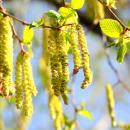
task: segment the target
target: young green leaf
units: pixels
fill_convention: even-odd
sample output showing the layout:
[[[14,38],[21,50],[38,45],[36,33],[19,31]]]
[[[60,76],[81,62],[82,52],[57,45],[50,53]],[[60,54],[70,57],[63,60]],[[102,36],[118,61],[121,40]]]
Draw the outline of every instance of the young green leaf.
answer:
[[[68,23],[78,23],[78,16],[76,12],[76,11],[71,8],[64,7],[60,7],[62,8],[59,8],[58,12],[59,12],[61,16],[65,21],[66,25]]]
[[[79,9],[83,7],[85,0],[72,0],[71,3],[71,7],[74,9]]]
[[[110,19],[104,19],[100,21],[100,26],[103,33],[108,36],[114,38],[120,38],[120,34],[123,32],[123,28],[118,21]]]
[[[61,17],[59,13],[53,10],[49,10],[47,13],[49,17],[53,18],[60,19],[60,17]]]
[[[23,33],[23,40],[24,44],[30,44],[33,38],[34,34],[34,32],[32,28],[29,27],[31,26],[25,26]]]
[[[86,110],[86,109],[82,109],[78,111],[78,114],[87,118],[90,120],[94,119],[93,118],[93,117],[92,113]]]
[[[120,43],[118,46],[117,59],[118,62],[121,63],[123,62],[124,58],[125,55],[127,51],[127,47],[126,44]]]
[[[44,22],[43,18],[40,19],[36,21],[33,21],[31,24],[32,27],[37,27],[38,28],[44,24]]]

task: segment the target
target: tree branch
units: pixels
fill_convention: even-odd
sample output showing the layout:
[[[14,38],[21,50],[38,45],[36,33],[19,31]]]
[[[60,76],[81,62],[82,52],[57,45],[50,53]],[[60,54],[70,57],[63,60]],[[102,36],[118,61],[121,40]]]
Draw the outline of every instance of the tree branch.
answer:
[[[105,46],[107,42],[107,40],[106,36],[103,35],[102,40],[104,44],[105,56],[106,54],[108,64],[111,69],[115,75],[117,79],[117,83],[113,85],[116,85],[120,83],[120,85],[121,83],[125,90],[127,90],[130,94],[130,89],[126,84],[121,78],[118,71],[114,66],[111,61],[109,54],[107,51],[106,47]]]

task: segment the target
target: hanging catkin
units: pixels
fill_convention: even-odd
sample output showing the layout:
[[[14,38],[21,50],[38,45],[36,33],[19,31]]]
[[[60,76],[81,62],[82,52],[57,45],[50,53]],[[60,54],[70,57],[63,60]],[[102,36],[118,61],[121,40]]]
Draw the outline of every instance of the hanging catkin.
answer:
[[[114,127],[116,127],[116,122],[114,109],[115,105],[113,92],[111,84],[107,84],[106,89],[107,96],[108,106],[109,113],[111,120],[113,128]]]
[[[68,62],[67,47],[65,36],[65,27],[61,28],[61,29],[57,31],[57,49],[59,54],[58,58],[59,56],[59,60],[61,64],[61,71],[59,73],[60,81],[61,79],[60,91],[65,104],[68,104],[68,98],[66,93],[67,89],[67,87],[69,80],[69,71]]]
[[[50,112],[51,116],[54,121],[55,129],[57,130],[61,130],[64,123],[64,118],[63,114],[62,107],[59,97],[56,96],[51,94],[51,96],[49,96],[49,104]]]
[[[5,17],[1,17],[0,20],[0,76],[1,74],[0,79],[1,82],[2,80],[2,84],[3,94],[4,96],[8,96],[9,94],[10,88],[12,85],[12,77],[13,61],[13,42],[12,33],[11,24],[10,26],[11,19],[7,16]]]
[[[46,80],[43,80],[44,82],[45,89],[47,90],[49,98],[48,103],[49,108],[50,112],[50,114],[54,122],[55,129],[57,130],[61,130],[63,128],[64,124],[64,117],[62,108],[62,104],[59,97],[55,95],[54,90],[52,87],[51,77],[51,73],[50,60],[49,53],[50,47],[52,42],[48,42],[50,41],[48,36],[50,36],[50,29],[46,28],[44,28],[44,32],[43,33],[44,37],[43,50],[42,61],[41,68],[41,72],[46,78]],[[44,18],[44,20],[47,26],[50,24],[50,20],[49,20],[47,15],[45,15]],[[60,72],[62,71],[61,65],[60,63],[60,68],[58,69],[61,69],[57,72],[61,71]],[[58,52],[57,52],[58,54],[60,53]],[[62,73],[61,76],[62,78]],[[61,83],[60,81],[59,83]]]
[[[21,109],[23,114],[27,116],[31,116],[33,111],[32,98],[32,96],[36,96],[37,95],[37,91],[34,83],[33,77],[32,70],[30,62],[31,57],[29,53],[27,52],[20,52],[18,56],[16,62],[16,73],[15,71],[16,75],[15,79],[16,87],[16,104],[17,108]]]
[[[70,34],[70,42],[72,50],[74,65],[73,74],[76,74],[81,67],[81,58],[79,46],[77,40],[78,42],[77,34],[76,25],[72,25],[70,29],[71,33]]]
[[[81,88],[86,88],[92,81],[92,72],[90,66],[90,59],[88,49],[86,40],[85,35],[85,33],[82,26],[79,24],[77,26],[78,35],[78,39],[81,52],[82,58],[82,65],[84,73],[84,76],[85,78],[82,84]]]
[[[16,92],[16,105],[18,109],[22,109],[23,99],[23,95],[24,97],[23,93],[24,95],[23,90],[23,77],[22,62],[22,57],[21,53],[17,56],[16,63],[15,74],[15,78]]]
[[[59,87],[60,81],[59,73],[60,67],[60,61],[59,63],[57,48],[56,41],[55,36],[56,38],[56,31],[51,29],[50,28],[49,37],[49,45],[50,43],[49,50],[50,63],[51,69],[51,79],[52,87],[54,90],[55,95],[59,96],[60,94],[60,85]]]

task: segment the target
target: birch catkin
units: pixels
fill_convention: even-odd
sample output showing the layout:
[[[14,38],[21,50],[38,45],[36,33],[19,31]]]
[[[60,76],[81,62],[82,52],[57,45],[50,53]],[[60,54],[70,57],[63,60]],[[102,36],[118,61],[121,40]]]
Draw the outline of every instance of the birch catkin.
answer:
[[[8,96],[9,94],[10,88],[12,85],[12,78],[13,62],[13,42],[12,33],[11,24],[10,26],[11,19],[8,16],[0,18],[0,73],[1,77],[0,81],[2,81],[2,85],[3,93],[4,96]]]
[[[18,56],[16,62],[16,69],[15,73],[16,77],[15,76],[16,92],[16,105],[18,109],[21,109],[23,114],[27,116],[31,116],[33,111],[32,98],[32,96],[36,96],[37,94],[37,90],[33,79],[32,68],[30,63],[30,59],[31,57],[29,53],[27,52],[20,52]]]
[[[50,12],[45,14],[44,19],[46,26],[49,26],[49,28],[45,28],[44,31],[44,41],[45,45],[43,46],[45,50],[44,51],[43,53],[45,58],[49,64],[50,73],[50,77],[51,81],[49,87],[52,86],[53,91],[54,89],[54,94],[59,97],[62,96],[63,99],[65,104],[68,104],[68,84],[70,80],[70,76],[68,58],[68,48],[67,44],[70,44],[71,46],[72,53],[73,57],[74,66],[73,70],[73,74],[76,74],[79,70],[79,69],[83,68],[84,76],[85,78],[82,84],[82,88],[84,88],[88,86],[92,81],[92,72],[90,66],[89,52],[88,51],[87,44],[85,36],[83,29],[81,25],[77,25],[77,21],[75,21],[75,23],[69,26],[65,26],[63,21],[57,18],[60,14],[57,14],[57,12],[53,13],[55,12],[51,11]],[[74,14],[75,19],[77,18],[77,14],[76,17]],[[56,17],[54,17],[50,16],[53,15]],[[49,13],[51,12],[51,15]],[[68,41],[69,43],[66,42]]]
[[[87,43],[85,36],[85,33],[82,26],[79,24],[77,25],[78,35],[78,39],[81,52],[82,58],[82,65],[85,79],[84,80],[82,84],[81,88],[86,88],[92,81],[92,72],[90,66],[90,59],[88,50]]]
[[[65,36],[65,28],[61,28],[58,32],[57,30],[57,44],[59,56],[59,60],[61,64],[61,73],[59,73],[59,77],[61,77],[61,82],[60,91],[65,104],[68,104],[67,94],[66,93],[67,87],[69,80],[69,72],[68,61],[67,46]]]
[[[116,124],[115,113],[114,109],[115,105],[113,92],[112,87],[110,84],[107,84],[106,89],[107,96],[108,106],[109,114],[112,122],[112,126],[115,127],[116,127]]]
[[[81,67],[81,58],[79,46],[77,41],[78,41],[77,33],[76,26],[77,25],[72,25],[70,29],[71,33],[70,34],[70,42],[72,50],[74,65],[73,74],[76,74]]]

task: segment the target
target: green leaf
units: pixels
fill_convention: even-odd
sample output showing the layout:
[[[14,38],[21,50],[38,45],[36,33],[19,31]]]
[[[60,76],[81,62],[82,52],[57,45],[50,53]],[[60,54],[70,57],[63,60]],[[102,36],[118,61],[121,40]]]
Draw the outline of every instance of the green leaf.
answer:
[[[29,27],[31,26],[25,26],[23,33],[23,40],[24,44],[31,44],[32,38],[33,40],[34,32],[32,28]]]
[[[127,52],[130,53],[130,41],[126,43],[127,48]]]
[[[82,109],[78,111],[78,114],[87,118],[87,119],[92,120],[93,118],[93,117],[92,113],[86,110],[86,109]]]
[[[76,12],[76,11],[71,8],[64,7],[60,7],[62,8],[59,8],[58,12],[59,12],[61,16],[65,21],[67,23],[78,23],[78,16]]]
[[[119,41],[117,38],[117,40],[110,42],[107,46],[108,48],[116,45],[120,42]]]
[[[123,32],[123,28],[119,22],[115,20],[109,19],[104,19],[100,21],[100,26],[103,33],[108,36],[114,38],[120,38],[120,34]]]
[[[37,27],[37,28],[43,25],[44,23],[44,22],[43,18],[40,19],[36,21],[33,21],[31,25],[31,27]]]
[[[61,18],[61,15],[57,12],[53,10],[49,10],[47,13],[49,17],[59,19]]]
[[[85,0],[72,0],[71,3],[71,7],[74,9],[79,9],[83,7]]]
[[[123,62],[124,58],[125,55],[127,51],[127,47],[126,44],[120,43],[118,46],[117,59],[118,62],[121,63]]]
[[[11,97],[9,100],[9,103],[12,104],[16,102],[16,98],[15,97]]]

